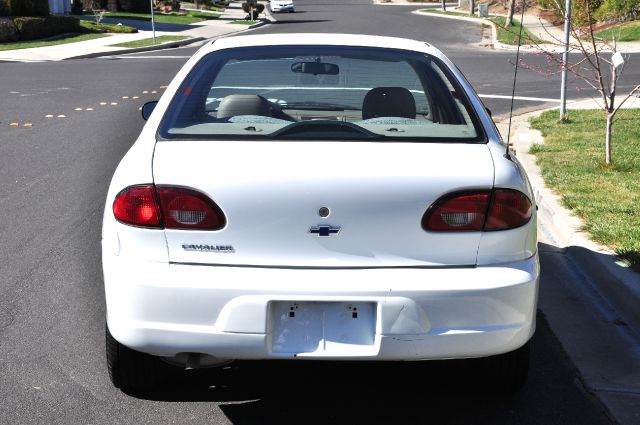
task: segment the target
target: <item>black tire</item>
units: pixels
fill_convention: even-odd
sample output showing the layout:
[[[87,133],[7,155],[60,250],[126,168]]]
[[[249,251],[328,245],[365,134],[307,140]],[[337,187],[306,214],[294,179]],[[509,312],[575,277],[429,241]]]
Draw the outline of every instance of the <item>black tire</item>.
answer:
[[[502,393],[516,393],[524,386],[527,380],[530,360],[530,342],[527,343],[515,351],[503,354],[480,359],[481,363],[480,371],[481,373],[481,379],[495,391]]]
[[[107,365],[110,378],[114,386],[125,392],[132,393],[151,390],[161,383],[164,371],[163,365],[157,357],[144,353],[133,350],[121,344],[113,338],[107,326],[105,326],[106,346],[106,353]]]

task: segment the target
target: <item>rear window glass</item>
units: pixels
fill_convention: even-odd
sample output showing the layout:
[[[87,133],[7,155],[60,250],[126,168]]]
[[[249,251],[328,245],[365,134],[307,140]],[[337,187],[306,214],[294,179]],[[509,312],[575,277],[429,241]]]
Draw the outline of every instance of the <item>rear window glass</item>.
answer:
[[[197,64],[178,90],[163,119],[159,131],[160,139],[250,139],[377,140],[476,142],[485,140],[476,117],[462,89],[441,62],[425,54],[390,49],[331,46],[265,46],[224,50],[210,53]]]

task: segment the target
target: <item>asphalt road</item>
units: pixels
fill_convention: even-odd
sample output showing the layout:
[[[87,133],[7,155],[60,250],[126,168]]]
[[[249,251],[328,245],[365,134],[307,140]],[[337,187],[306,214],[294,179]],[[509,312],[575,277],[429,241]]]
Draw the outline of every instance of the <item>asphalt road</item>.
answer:
[[[523,392],[512,398],[483,392],[481,383],[467,380],[467,372],[461,365],[444,363],[377,368],[367,365],[316,365],[242,364],[227,370],[180,375],[167,391],[133,396],[123,394],[109,384],[103,352],[104,303],[100,259],[101,218],[108,184],[117,163],[134,141],[143,124],[138,109],[142,102],[156,98],[193,49],[176,49],[119,59],[98,59],[32,64],[6,63],[0,65],[0,303],[0,424],[171,423],[259,424],[282,423],[352,423],[595,424],[610,423],[601,406],[586,393],[543,317],[539,317],[530,380]],[[375,33],[429,39],[443,48],[460,66],[481,94],[508,94],[509,54],[477,49],[471,45],[479,40],[479,27],[463,23],[453,31],[451,21],[407,15],[408,8],[364,6],[362,2],[323,3],[298,1],[300,11],[261,31],[333,31]],[[551,96],[553,83],[537,75],[524,76],[519,91],[540,97]],[[486,103],[500,115],[506,111],[503,100],[493,99]],[[543,276],[541,298],[548,282]]]

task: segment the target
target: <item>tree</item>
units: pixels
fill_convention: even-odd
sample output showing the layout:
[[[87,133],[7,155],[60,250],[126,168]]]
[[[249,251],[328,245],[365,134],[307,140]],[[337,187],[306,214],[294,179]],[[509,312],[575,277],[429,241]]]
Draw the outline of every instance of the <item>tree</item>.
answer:
[[[579,53],[580,59],[575,62],[566,64],[566,70],[569,74],[585,83],[599,94],[599,100],[595,99],[602,111],[606,114],[605,151],[605,163],[609,166],[613,161],[613,128],[615,116],[624,103],[632,97],[640,94],[640,84],[635,85],[629,92],[619,97],[617,92],[618,82],[624,71],[624,64],[615,59],[624,59],[617,49],[615,39],[610,43],[597,37],[594,32],[595,21],[593,14],[596,5],[600,4],[602,0],[573,0],[580,3],[581,10],[584,15],[580,17],[580,22],[586,22],[585,27],[579,27],[570,21],[571,40],[568,47],[570,52]],[[532,40],[527,40],[537,46],[538,51],[545,56],[547,60],[545,66],[534,66],[521,61],[518,66],[540,72],[550,76],[560,74],[564,68],[561,53],[555,52],[553,48],[565,43],[549,34],[553,40],[552,49],[536,43]],[[557,12],[566,18],[566,12],[563,5],[557,0],[552,0]]]
[[[509,27],[513,25],[513,17],[515,8],[515,4],[516,0],[509,0],[508,11],[508,12],[505,25],[507,27]]]

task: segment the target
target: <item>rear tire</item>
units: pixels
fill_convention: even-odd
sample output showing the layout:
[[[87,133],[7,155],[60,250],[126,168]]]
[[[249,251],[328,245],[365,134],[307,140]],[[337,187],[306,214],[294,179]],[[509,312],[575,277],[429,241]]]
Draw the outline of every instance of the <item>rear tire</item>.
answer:
[[[528,374],[530,359],[530,341],[515,351],[503,354],[480,359],[481,363],[481,379],[490,386],[493,390],[503,393],[515,393],[521,389],[526,383]]]
[[[110,378],[114,386],[125,392],[129,392],[133,393],[146,390],[150,390],[162,382],[163,368],[159,358],[151,355],[133,350],[121,344],[113,338],[107,326],[105,326],[106,346],[106,353],[107,365]]]

